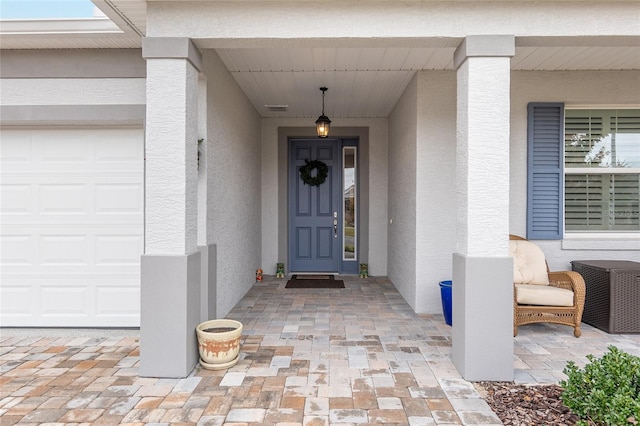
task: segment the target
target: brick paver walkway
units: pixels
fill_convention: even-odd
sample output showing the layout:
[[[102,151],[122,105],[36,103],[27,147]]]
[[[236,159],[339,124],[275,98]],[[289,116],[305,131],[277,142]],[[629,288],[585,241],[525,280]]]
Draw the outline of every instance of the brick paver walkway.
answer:
[[[198,367],[185,379],[138,378],[139,347],[136,330],[112,332],[90,330],[66,331],[28,330],[2,330],[0,341],[0,424],[5,425],[49,424],[54,425],[71,424],[114,425],[119,424],[276,425],[400,424],[421,425],[446,424],[488,425],[501,424],[472,384],[462,379],[450,360],[450,327],[444,324],[441,315],[416,315],[386,278],[345,278],[346,289],[310,290],[284,290],[285,281],[269,278],[256,285],[227,316],[244,323],[240,362],[228,371],[210,371]],[[517,382],[558,382],[568,359],[584,364],[588,353],[600,355],[610,343],[640,356],[640,335],[607,335],[584,324],[583,337],[576,339],[568,327],[535,325],[522,327],[515,341],[514,369]]]

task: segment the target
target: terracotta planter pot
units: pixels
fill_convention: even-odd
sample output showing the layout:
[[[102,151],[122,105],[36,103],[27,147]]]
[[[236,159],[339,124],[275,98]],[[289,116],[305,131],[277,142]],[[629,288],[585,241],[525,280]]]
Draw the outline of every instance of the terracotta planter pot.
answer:
[[[235,320],[221,319],[202,322],[196,328],[200,358],[200,364],[207,369],[216,370],[229,368],[236,364],[239,358],[240,339],[242,334],[243,324]]]

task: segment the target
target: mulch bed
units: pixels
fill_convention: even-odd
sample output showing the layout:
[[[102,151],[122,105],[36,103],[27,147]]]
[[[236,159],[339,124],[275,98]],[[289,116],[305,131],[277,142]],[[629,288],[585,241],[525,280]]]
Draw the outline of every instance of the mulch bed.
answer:
[[[570,426],[575,425],[579,418],[563,405],[560,398],[562,387],[555,385],[518,385],[508,382],[479,382],[475,385],[488,404],[505,425],[515,425],[520,426],[527,425]]]

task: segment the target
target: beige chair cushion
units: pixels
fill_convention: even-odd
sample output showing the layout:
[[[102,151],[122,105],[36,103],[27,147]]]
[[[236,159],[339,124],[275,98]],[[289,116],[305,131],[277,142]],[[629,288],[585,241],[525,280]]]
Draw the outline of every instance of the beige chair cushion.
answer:
[[[549,285],[548,273],[544,254],[540,248],[534,243],[524,240],[509,240],[509,251],[510,255],[513,259],[514,279],[514,284]]]
[[[556,306],[569,307],[573,306],[573,293],[571,290],[550,286],[515,284],[517,304],[524,305]]]

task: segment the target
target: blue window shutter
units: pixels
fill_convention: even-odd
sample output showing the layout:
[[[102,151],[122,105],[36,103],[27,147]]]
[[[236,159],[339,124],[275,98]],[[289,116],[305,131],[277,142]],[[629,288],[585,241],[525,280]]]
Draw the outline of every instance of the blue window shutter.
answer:
[[[528,108],[528,164],[527,207],[527,239],[563,239],[563,224],[564,187],[563,180],[564,113],[564,103],[529,103]]]

